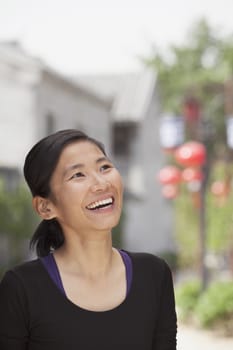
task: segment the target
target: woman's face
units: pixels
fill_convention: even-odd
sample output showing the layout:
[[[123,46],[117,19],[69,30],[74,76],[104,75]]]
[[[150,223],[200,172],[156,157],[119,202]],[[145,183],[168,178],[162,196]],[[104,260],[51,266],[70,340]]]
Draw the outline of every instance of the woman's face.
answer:
[[[109,231],[118,223],[121,213],[123,188],[121,176],[118,171],[111,162],[96,145],[88,141],[79,141],[66,146],[61,155],[59,161],[52,177],[50,185],[52,194],[54,199],[53,204],[56,219],[61,225],[65,233],[69,231],[80,232]]]

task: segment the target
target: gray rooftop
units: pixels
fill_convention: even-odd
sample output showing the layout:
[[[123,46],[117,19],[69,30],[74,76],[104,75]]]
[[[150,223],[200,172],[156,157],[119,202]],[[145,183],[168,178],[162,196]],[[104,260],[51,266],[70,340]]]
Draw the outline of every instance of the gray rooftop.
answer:
[[[78,82],[62,74],[50,67],[42,60],[29,54],[21,45],[19,41],[0,41],[0,70],[1,68],[1,63],[11,66],[18,70],[22,69],[38,71],[39,74],[43,74],[49,76],[58,81],[62,82],[66,84],[78,92],[86,95],[88,98],[93,99],[104,106],[109,110],[111,106],[111,104],[107,99],[102,97],[100,94],[96,94],[88,88],[85,88],[85,86],[78,84]]]
[[[75,80],[78,84],[89,89],[100,96],[105,99],[112,100],[112,108],[111,112],[113,117],[116,122],[137,122],[143,119],[149,104],[155,86],[156,78],[155,73],[149,69],[145,69],[145,70],[138,72],[122,74],[89,76],[78,76]]]
[[[49,67],[42,61],[30,55],[21,47],[20,43],[12,41],[13,42],[0,42],[0,57],[2,62],[6,62],[9,64],[17,65],[19,68],[23,66],[45,72],[71,85],[78,90],[82,90],[87,96],[92,97],[103,104],[111,108],[111,113],[115,122],[137,122],[144,118],[154,90],[156,81],[156,76],[154,71],[148,68],[138,72],[121,74],[101,75],[79,76],[74,79],[60,74]]]
[[[28,68],[41,68],[43,64],[41,60],[28,54],[22,47],[18,41],[0,41],[0,54],[1,62],[8,63],[6,64],[11,65],[15,67],[21,68],[26,66]]]

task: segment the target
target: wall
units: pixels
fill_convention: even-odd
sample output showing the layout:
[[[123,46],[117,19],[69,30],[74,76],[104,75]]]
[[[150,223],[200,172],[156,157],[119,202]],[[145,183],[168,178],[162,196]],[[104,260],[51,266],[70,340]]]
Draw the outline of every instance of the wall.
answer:
[[[0,61],[0,167],[18,168],[21,173],[26,154],[33,144],[41,138],[48,134],[48,116],[53,117],[53,130],[50,132],[66,128],[79,128],[98,139],[105,144],[107,150],[111,153],[111,133],[110,106],[91,95],[89,95],[77,87],[65,80],[54,74],[44,73],[41,68],[27,64],[25,65],[17,65],[17,60],[14,64]]]
[[[125,204],[125,216],[126,214],[124,245],[127,249],[135,251],[144,251],[154,253],[162,253],[166,251],[174,251],[175,248],[173,236],[173,216],[172,203],[162,198],[160,185],[156,180],[156,175],[163,165],[165,160],[160,148],[159,135],[159,118],[160,112],[158,98],[155,91],[146,115],[142,123],[138,126],[132,147],[133,151],[130,162],[130,169],[128,182],[132,192],[136,195],[128,199]]]
[[[38,79],[38,72],[37,68],[25,67],[18,67],[5,63],[0,60],[0,166],[15,167],[21,168],[24,160],[25,152],[34,140],[35,102],[35,89]]]
[[[89,95],[85,94],[82,90],[77,88],[68,82],[66,82],[59,78],[44,73],[38,94],[37,107],[38,114],[37,119],[37,137],[40,138],[48,134],[47,125],[47,118],[49,114],[54,120],[54,131],[70,128],[78,128],[101,141],[105,144],[107,150],[110,150],[111,146],[110,133],[111,135],[111,126],[109,114],[110,106]]]

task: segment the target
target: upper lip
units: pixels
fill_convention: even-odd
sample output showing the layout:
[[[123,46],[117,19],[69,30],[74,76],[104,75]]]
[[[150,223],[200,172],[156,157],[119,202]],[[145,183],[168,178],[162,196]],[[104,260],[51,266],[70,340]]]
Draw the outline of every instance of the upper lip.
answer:
[[[100,201],[105,200],[109,198],[112,198],[114,202],[114,198],[115,199],[113,195],[114,194],[106,194],[101,196],[100,196],[97,198],[93,200],[86,205],[86,208],[92,204],[93,204]]]

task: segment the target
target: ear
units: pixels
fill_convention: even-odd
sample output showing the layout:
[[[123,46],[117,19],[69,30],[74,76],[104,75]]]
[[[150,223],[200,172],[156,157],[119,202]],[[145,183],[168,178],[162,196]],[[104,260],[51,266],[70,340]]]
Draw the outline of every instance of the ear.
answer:
[[[54,218],[56,217],[55,213],[55,209],[52,203],[48,198],[44,198],[39,196],[35,196],[32,201],[33,207],[34,209],[41,218],[45,220],[49,220]]]

